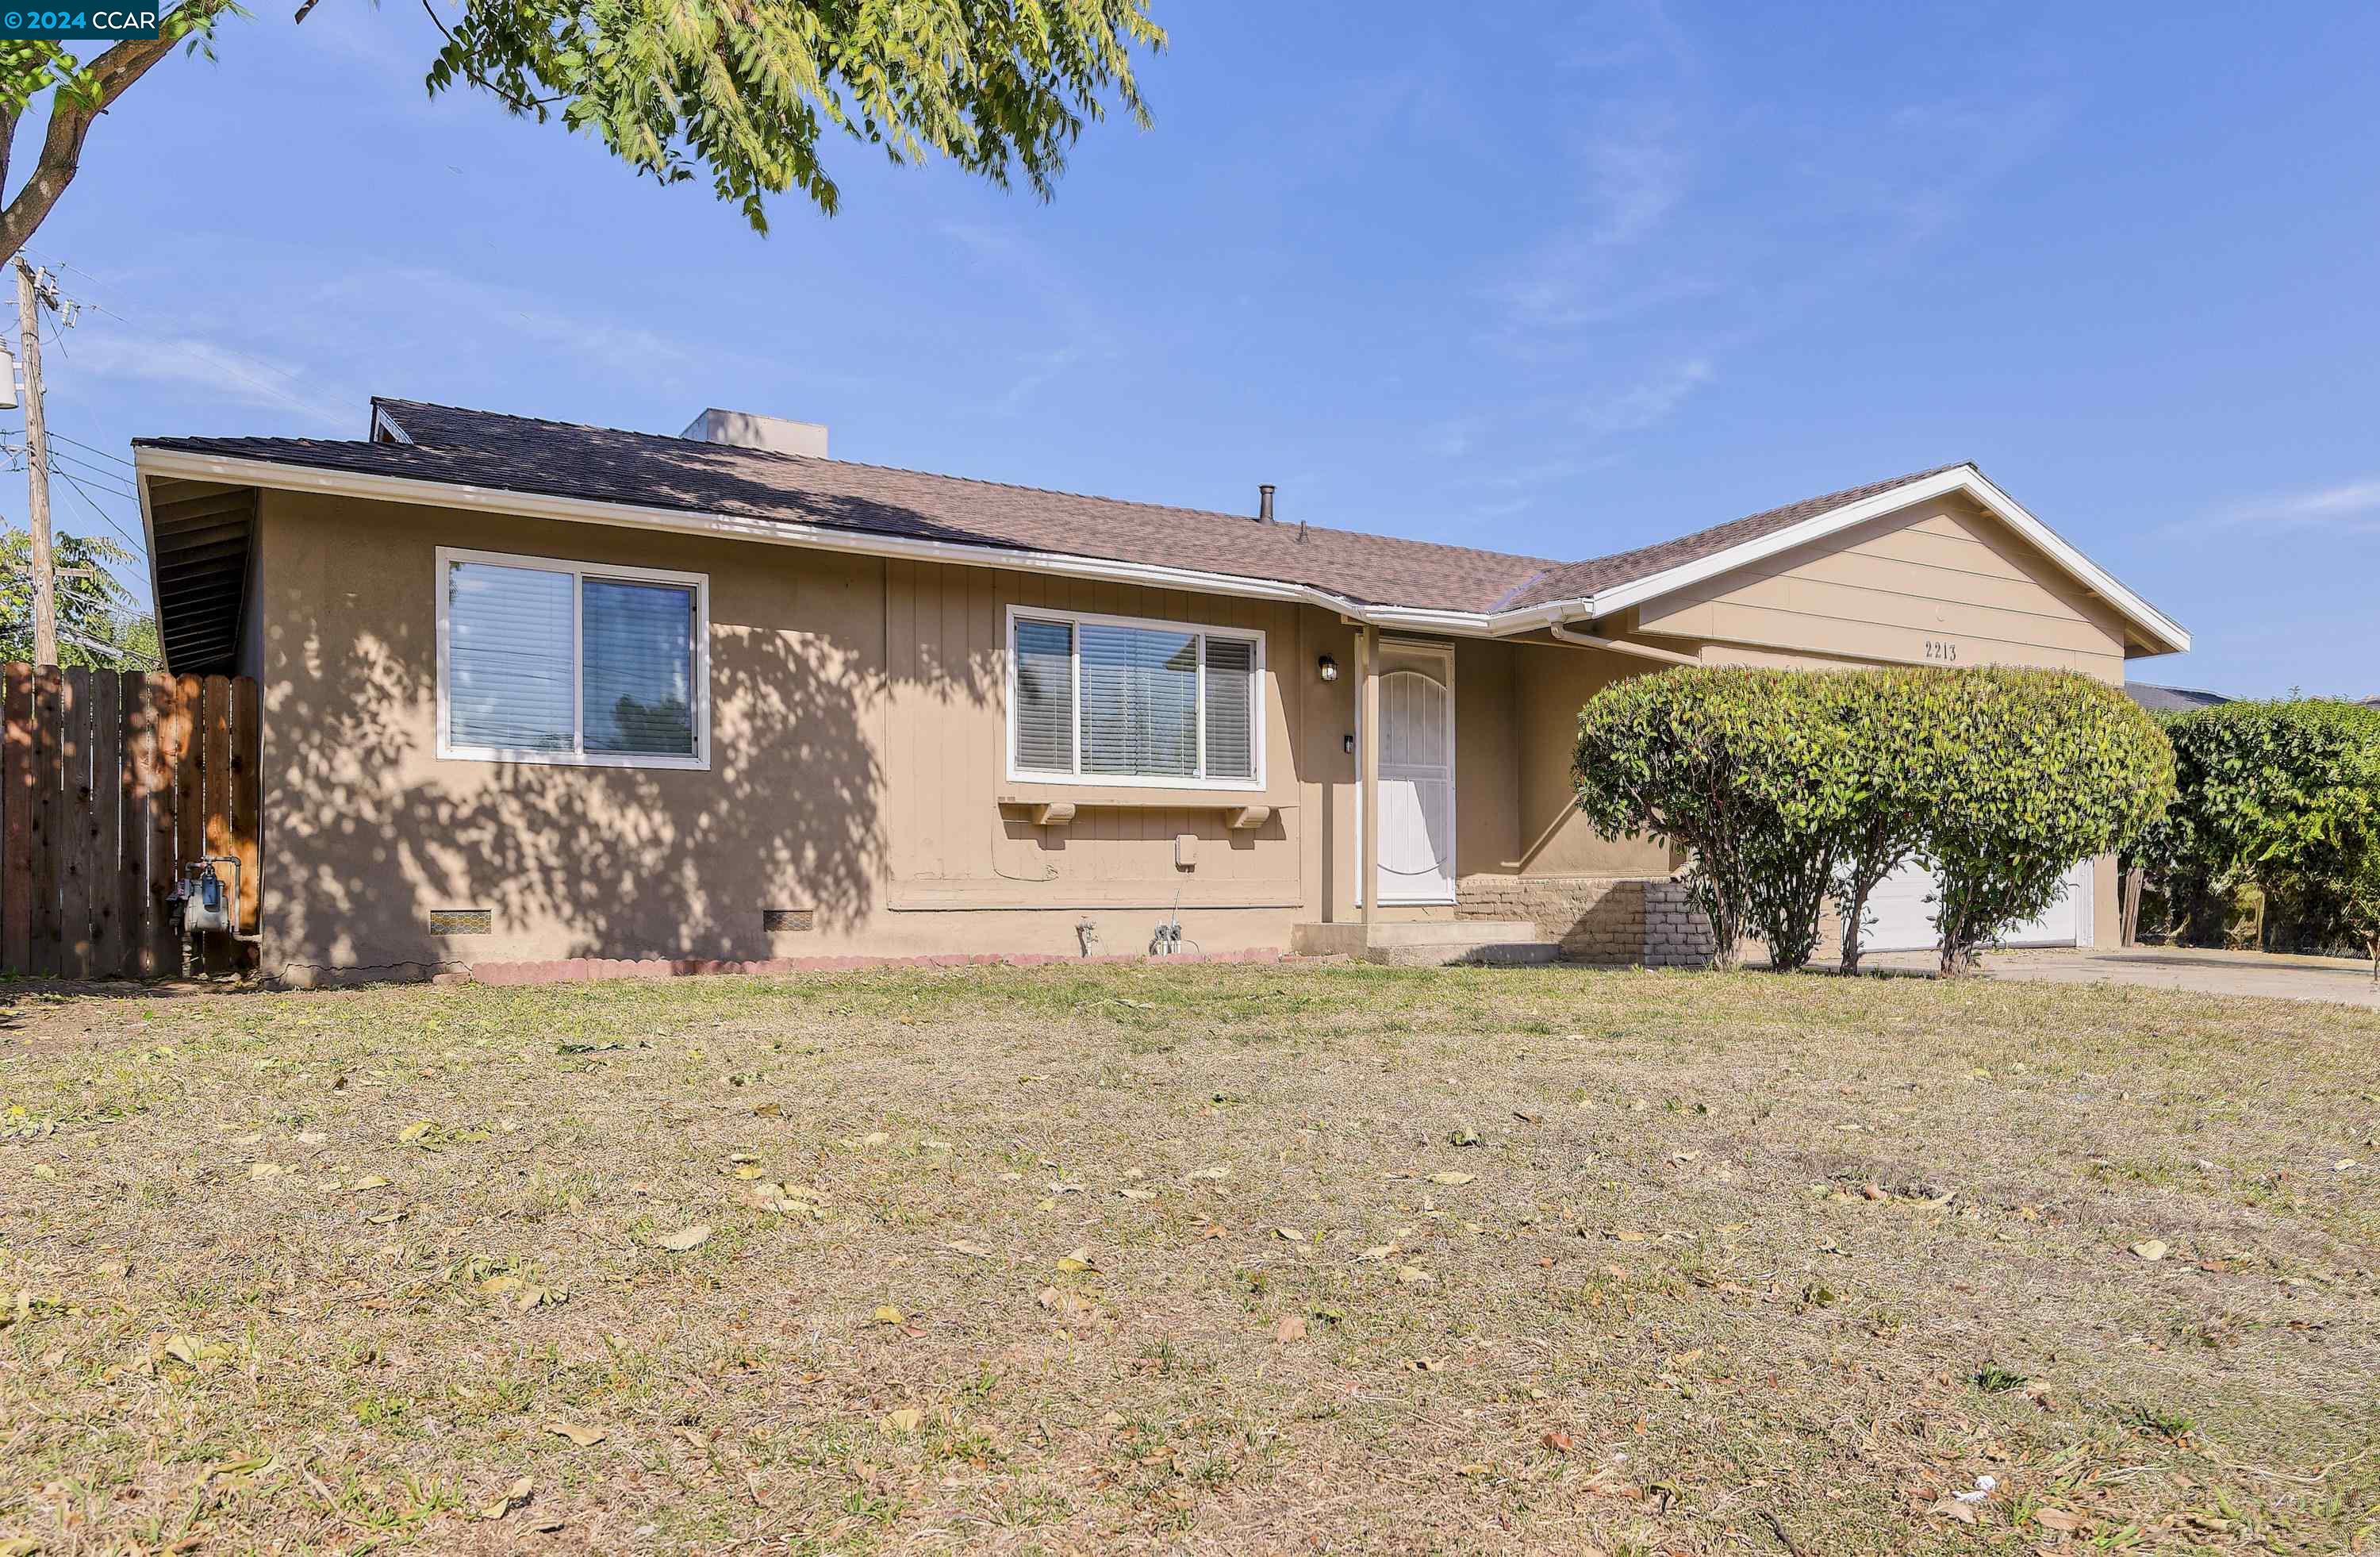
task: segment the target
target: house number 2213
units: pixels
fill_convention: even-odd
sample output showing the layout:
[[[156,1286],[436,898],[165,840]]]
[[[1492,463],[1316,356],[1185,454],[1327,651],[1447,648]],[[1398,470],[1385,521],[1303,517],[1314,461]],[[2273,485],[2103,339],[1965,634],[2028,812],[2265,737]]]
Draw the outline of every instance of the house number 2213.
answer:
[[[1959,659],[1958,646],[1955,642],[1927,639],[1925,644],[1925,657],[1928,661],[1954,663]]]

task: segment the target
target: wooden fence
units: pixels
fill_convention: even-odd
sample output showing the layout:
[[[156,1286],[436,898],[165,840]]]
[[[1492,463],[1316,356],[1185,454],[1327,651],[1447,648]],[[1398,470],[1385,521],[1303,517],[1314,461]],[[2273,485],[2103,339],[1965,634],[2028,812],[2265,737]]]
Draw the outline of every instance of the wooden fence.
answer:
[[[5,708],[5,748],[0,748],[0,971],[71,979],[168,976],[179,972],[180,948],[172,932],[167,896],[182,860],[228,855],[240,860],[239,925],[252,935],[258,925],[261,721],[257,684],[251,679],[118,673],[10,663],[0,670],[0,708]],[[213,967],[229,966],[225,948],[217,947]]]

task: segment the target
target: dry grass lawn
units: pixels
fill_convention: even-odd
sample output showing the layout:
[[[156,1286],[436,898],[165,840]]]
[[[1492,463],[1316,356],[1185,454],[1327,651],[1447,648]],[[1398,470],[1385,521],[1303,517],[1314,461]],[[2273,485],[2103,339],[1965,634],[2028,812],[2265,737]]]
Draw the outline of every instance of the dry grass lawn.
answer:
[[[463,1551],[1544,1550],[1592,1551],[2337,1551],[2380,1539],[2380,1017],[2361,1011],[2107,989],[1533,970],[1187,967],[956,971],[515,990],[423,988],[214,997],[8,995],[0,1077],[0,1552],[417,1549]]]

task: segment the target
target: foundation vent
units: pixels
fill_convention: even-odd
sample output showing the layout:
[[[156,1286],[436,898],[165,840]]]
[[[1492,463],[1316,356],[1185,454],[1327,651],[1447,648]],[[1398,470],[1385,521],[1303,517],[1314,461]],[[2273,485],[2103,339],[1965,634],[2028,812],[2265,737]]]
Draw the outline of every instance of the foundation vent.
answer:
[[[492,934],[492,909],[485,907],[434,908],[429,914],[429,927],[431,933],[443,936],[476,936]]]
[[[765,933],[806,932],[814,930],[814,910],[807,907],[796,908],[783,907],[779,908],[764,908],[762,915],[762,927]]]

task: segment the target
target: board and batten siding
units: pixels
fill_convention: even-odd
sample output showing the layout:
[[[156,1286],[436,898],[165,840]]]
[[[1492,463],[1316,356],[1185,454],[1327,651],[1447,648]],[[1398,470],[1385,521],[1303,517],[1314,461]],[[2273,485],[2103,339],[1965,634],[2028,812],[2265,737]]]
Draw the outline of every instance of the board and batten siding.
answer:
[[[1296,907],[1301,904],[1296,699],[1282,697],[1282,675],[1299,661],[1297,606],[1015,572],[894,561],[884,564],[887,686],[882,712],[892,909],[1098,906],[1187,907]],[[1010,605],[1264,631],[1265,789],[1212,794],[1102,785],[1096,780],[1058,784],[1010,780],[1007,770],[1007,613]],[[1077,803],[1071,824],[1044,828],[1030,821],[1029,805],[1043,800]],[[1274,814],[1259,828],[1230,829],[1220,806],[1270,805]],[[1176,864],[1177,839],[1194,838],[1194,863]]]
[[[1906,511],[1775,556],[1645,604],[1633,623],[1637,632],[1827,659],[1877,663],[2015,664],[2079,670],[2115,684],[2123,680],[2123,637],[2119,618],[1985,512],[1963,499],[1945,499],[1914,519]]]

